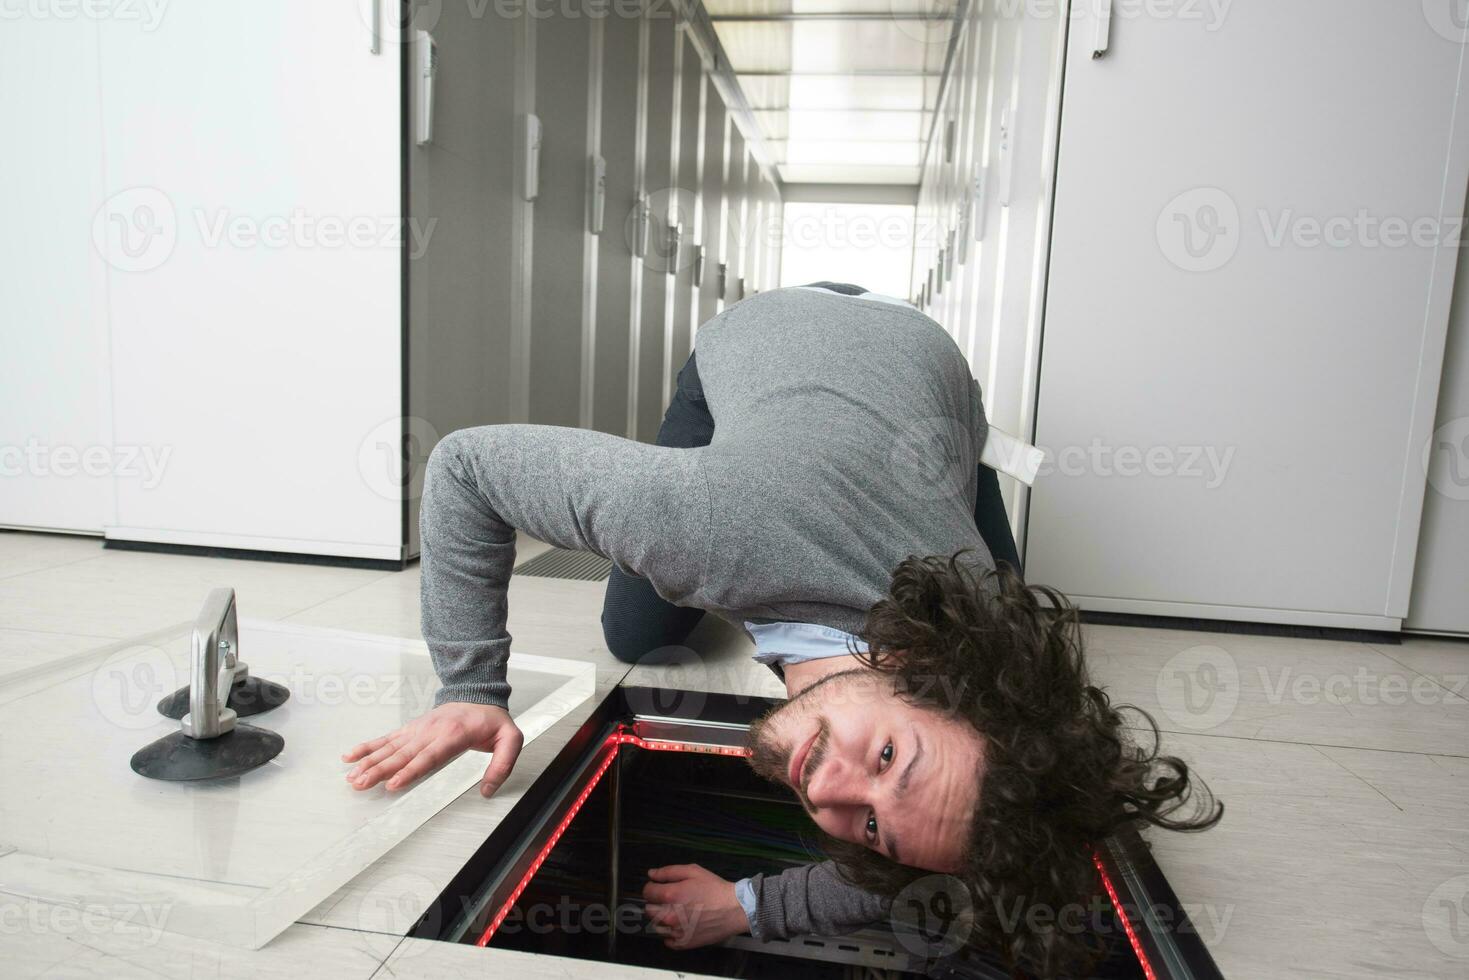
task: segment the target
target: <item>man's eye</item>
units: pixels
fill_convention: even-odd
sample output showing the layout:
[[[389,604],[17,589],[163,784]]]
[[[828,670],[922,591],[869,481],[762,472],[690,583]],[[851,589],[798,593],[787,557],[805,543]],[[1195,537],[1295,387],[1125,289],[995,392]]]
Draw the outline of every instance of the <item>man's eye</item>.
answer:
[[[880,769],[884,769],[892,762],[895,752],[893,744],[890,740],[885,745],[881,751],[880,756]]]
[[[869,814],[865,828],[866,836],[870,842],[875,842],[877,837],[877,832],[878,826],[875,814]]]

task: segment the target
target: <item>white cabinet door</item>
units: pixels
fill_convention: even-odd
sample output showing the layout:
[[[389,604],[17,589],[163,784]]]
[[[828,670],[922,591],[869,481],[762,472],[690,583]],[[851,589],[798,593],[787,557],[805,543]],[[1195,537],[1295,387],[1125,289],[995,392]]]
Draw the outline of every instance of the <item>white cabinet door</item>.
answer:
[[[109,221],[115,230],[108,242],[114,441],[164,460],[154,481],[118,480],[112,538],[394,559],[402,555],[402,494],[391,473],[401,431],[401,238],[399,52],[391,39],[374,55],[359,4],[264,0],[252,4],[172,4],[152,30],[113,20],[101,24],[101,83]]]
[[[1416,630],[1469,634],[1469,249],[1461,248],[1435,428],[1422,450],[1428,479],[1410,609],[1405,625]]]
[[[105,276],[100,257],[91,244],[94,214],[103,197],[96,21],[81,17],[42,16],[34,11],[5,19],[0,34],[0,126],[5,134],[0,160],[0,348],[0,525],[100,533],[106,518],[114,461],[106,421]]]
[[[1238,0],[1217,17],[1211,5],[1116,5],[1107,53],[1097,58],[1095,6],[1078,2],[1070,27],[1036,433],[1054,465],[1035,485],[1029,529],[1027,576],[1073,593],[1086,609],[1393,629],[1406,613],[1425,480],[1420,456],[1431,427],[1466,179],[1463,29],[1425,15],[1425,5],[1374,0]]]

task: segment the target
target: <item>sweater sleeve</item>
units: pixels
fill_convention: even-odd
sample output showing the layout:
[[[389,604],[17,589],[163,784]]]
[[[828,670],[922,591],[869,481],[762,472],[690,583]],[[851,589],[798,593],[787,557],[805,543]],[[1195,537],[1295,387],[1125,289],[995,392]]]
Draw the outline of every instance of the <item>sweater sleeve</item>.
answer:
[[[506,674],[511,638],[507,630],[507,591],[515,559],[515,531],[519,529],[549,544],[601,554],[624,571],[648,579],[666,600],[686,603],[703,580],[708,559],[710,501],[699,450],[658,447],[598,432],[571,428],[516,424],[459,430],[442,439],[428,460],[421,510],[421,593],[423,634],[442,685],[435,703],[470,702],[506,707],[510,692]]]
[[[762,941],[788,938],[794,935],[843,935],[880,921],[886,917],[891,900],[863,890],[847,882],[831,860],[820,863],[790,868],[777,875],[755,875],[750,879],[756,898],[757,914],[751,920],[751,934]]]

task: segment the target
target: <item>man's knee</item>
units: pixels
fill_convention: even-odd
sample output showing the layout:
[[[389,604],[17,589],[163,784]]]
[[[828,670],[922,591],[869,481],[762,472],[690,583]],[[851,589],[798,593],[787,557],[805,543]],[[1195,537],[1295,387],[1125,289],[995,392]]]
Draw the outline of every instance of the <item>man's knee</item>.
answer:
[[[614,657],[623,663],[634,664],[639,662],[642,656],[660,645],[647,626],[636,621],[637,617],[604,608],[601,618],[605,644]]]

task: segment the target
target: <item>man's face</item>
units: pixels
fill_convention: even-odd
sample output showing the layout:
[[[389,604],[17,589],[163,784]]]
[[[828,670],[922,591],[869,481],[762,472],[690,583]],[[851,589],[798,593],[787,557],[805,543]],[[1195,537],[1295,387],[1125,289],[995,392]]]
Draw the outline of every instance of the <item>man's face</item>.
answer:
[[[867,668],[857,668],[825,677],[751,726],[752,766],[764,777],[791,786],[820,828],[837,839],[867,845],[898,863],[925,870],[953,873],[959,869],[984,770],[983,738],[962,719],[937,710],[911,705],[896,694],[890,675]]]

